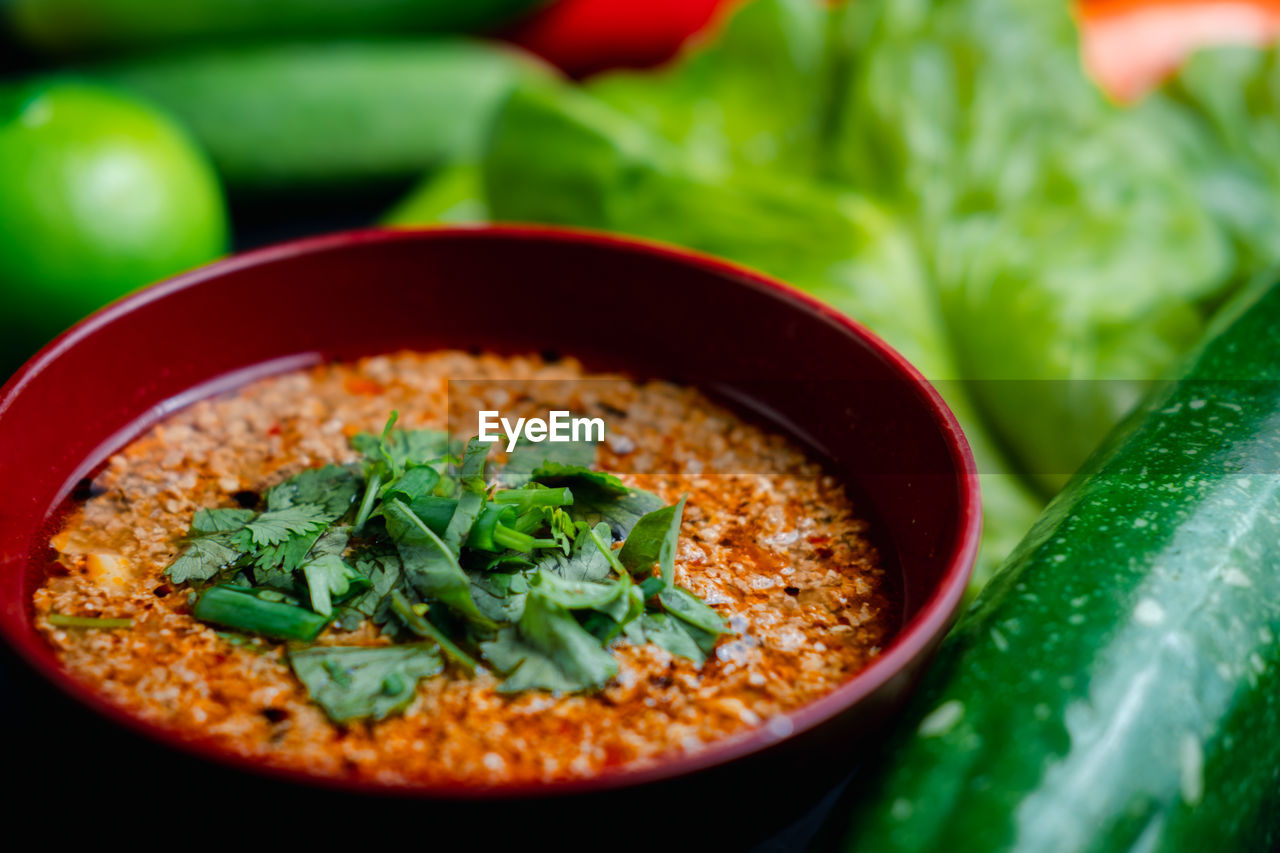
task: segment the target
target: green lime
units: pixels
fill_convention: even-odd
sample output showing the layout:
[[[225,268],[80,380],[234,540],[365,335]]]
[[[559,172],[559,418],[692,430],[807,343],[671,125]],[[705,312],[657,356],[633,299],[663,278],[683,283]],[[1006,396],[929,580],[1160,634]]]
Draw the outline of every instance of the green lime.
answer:
[[[216,258],[226,250],[228,214],[214,169],[181,127],[154,108],[123,93],[70,80],[54,80],[0,88],[0,332],[9,367],[70,324],[125,293]]]

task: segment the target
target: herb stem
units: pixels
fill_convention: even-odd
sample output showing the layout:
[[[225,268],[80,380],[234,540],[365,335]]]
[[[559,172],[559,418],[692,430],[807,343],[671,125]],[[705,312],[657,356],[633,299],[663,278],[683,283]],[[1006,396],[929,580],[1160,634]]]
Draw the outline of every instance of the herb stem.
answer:
[[[316,563],[312,563],[303,567],[304,578],[308,587],[312,610],[325,617],[332,615],[332,604],[330,594],[329,577],[323,566]]]
[[[359,533],[371,514],[381,483],[381,473],[376,471],[370,475],[362,501],[353,526],[354,532]]]
[[[495,544],[501,547],[525,553],[533,550],[538,540],[529,535],[499,523],[493,527],[492,539]]]
[[[610,544],[603,542],[597,533],[595,527],[588,527],[587,532],[592,542],[603,555],[609,563],[612,568],[620,574],[627,574],[626,570],[617,556]]]
[[[134,623],[132,618],[115,618],[76,616],[57,613],[49,613],[46,618],[49,624],[58,627],[107,630],[132,628]]]
[[[502,490],[495,492],[492,497],[492,501],[497,504],[512,506],[522,509],[533,507],[558,507],[573,504],[573,495],[568,487],[559,488]]]
[[[477,667],[477,662],[458,647],[424,617],[416,612],[405,596],[397,589],[391,596],[391,607],[410,631],[421,637],[434,640],[447,655],[464,669],[469,675],[473,675]]]

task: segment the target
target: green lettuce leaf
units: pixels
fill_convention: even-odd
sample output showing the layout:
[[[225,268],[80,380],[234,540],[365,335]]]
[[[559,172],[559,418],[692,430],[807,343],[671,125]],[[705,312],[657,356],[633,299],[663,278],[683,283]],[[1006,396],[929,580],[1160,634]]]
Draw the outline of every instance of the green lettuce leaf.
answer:
[[[1195,175],[1184,159],[1187,138],[1197,131],[1171,111],[1112,104],[1086,75],[1080,63],[1077,28],[1068,5],[1027,0],[872,0],[847,5],[841,30],[851,74],[828,155],[827,173],[885,198],[908,216],[930,250],[928,266],[960,369],[984,419],[1021,467],[1048,495],[1058,487],[1141,393],[1136,384],[1163,377],[1202,332],[1209,307],[1231,286],[1237,259],[1228,236],[1204,205]]]
[[[1166,101],[1189,111],[1212,132],[1213,144],[1207,144],[1190,133],[1180,138],[1205,205],[1233,236],[1241,262],[1240,276],[1247,278],[1280,263],[1280,161],[1275,154],[1280,150],[1280,50],[1225,46],[1194,54],[1161,91],[1148,99],[1153,109],[1168,109]]]

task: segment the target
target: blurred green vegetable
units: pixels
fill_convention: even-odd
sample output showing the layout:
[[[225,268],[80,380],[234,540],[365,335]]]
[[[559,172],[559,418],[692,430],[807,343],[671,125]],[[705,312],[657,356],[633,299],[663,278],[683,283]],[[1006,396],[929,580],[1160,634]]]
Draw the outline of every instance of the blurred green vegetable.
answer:
[[[687,153],[625,115],[585,93],[567,87],[531,86],[517,89],[498,118],[482,168],[489,209],[494,219],[584,225],[643,235],[726,256],[767,271],[785,270],[792,282],[847,308],[890,340],[929,375],[953,376],[941,321],[920,267],[920,257],[900,219],[859,196],[773,173],[741,174],[727,181],[702,176]]]
[[[410,226],[433,223],[459,224],[481,222],[490,218],[485,199],[479,170],[473,162],[456,162],[431,172],[384,217],[384,224],[395,226]]]
[[[381,33],[453,33],[486,31],[536,6],[540,0],[325,0],[253,0],[246,2],[214,0],[11,0],[0,12],[6,15],[10,29],[27,45],[50,51],[118,50],[152,46],[170,46],[178,42],[221,41],[256,37],[341,36]]]
[[[499,117],[483,168],[488,208],[495,220],[585,225],[665,240],[723,256],[779,276],[821,298],[874,329],[935,381],[958,379],[936,300],[924,273],[921,256],[904,221],[886,209],[855,194],[777,175],[748,173],[726,182],[697,177],[682,151],[647,132],[645,128],[579,91],[543,86],[518,89]],[[947,380],[939,386],[964,424],[983,474],[985,549],[974,575],[977,589],[1035,518],[1039,506],[985,435],[962,383]]]
[[[720,255],[774,274],[824,299],[877,331],[935,381],[959,378],[939,308],[908,221],[857,193],[814,182],[827,97],[826,11],[807,0],[759,0],[733,18],[717,42],[658,75],[623,73],[594,80],[587,91],[545,83],[520,86],[498,116],[481,169],[460,165],[428,179],[387,218],[393,226],[484,218],[591,226],[663,240]],[[987,438],[962,385],[951,380],[940,387],[966,428],[982,471],[986,506],[984,552],[976,572],[975,589],[1025,531],[1041,507]],[[788,48],[782,55],[772,41],[781,33]]]
[[[1262,68],[1235,75],[1250,102],[1216,118],[1195,92],[1193,64],[1178,91],[1128,108],[1107,101],[1081,68],[1075,24],[1066,5],[1027,0],[863,0],[833,11],[806,0],[755,0],[732,17],[718,39],[657,74],[614,73],[577,88],[543,82],[518,87],[497,117],[479,173],[466,165],[430,182],[392,216],[398,224],[465,211],[464,215],[598,227],[679,243],[755,266],[816,294],[876,330],[935,380],[965,426],[984,476],[986,530],[977,586],[1029,526],[1042,499],[1055,491],[1111,426],[1202,335],[1207,318],[1224,297],[1263,264],[1280,257],[1272,138],[1252,124],[1259,113],[1275,115],[1276,85]]]
[[[1176,105],[1186,107],[1207,122],[1217,143],[1211,146],[1188,146],[1206,206],[1230,229],[1242,258],[1242,273],[1259,272],[1280,262],[1280,157],[1280,51],[1222,47],[1193,56],[1160,94],[1150,99],[1157,105],[1167,98]]]
[[[138,92],[168,108],[187,123],[209,151],[232,190],[313,189],[411,177],[451,159],[476,155],[493,113],[518,80],[547,76],[546,67],[518,51],[462,38],[278,44],[215,48],[134,59],[93,69],[92,76]]]
[[[689,166],[704,178],[729,178],[737,169],[764,170],[810,177],[815,171],[832,85],[827,48],[829,12],[815,0],[758,0],[743,7],[727,21],[717,37],[667,68],[646,72],[620,71],[593,79],[588,87],[593,95],[626,114],[683,151]]]
[[[13,366],[64,328],[105,303],[129,291],[213,259],[226,250],[227,226],[223,198],[214,173],[202,152],[176,124],[150,106],[118,92],[73,81],[13,84],[0,90],[0,288],[5,308],[0,320],[4,360]]]
[[[969,380],[985,416],[1020,465],[1051,494],[1137,397],[1133,382],[1159,378],[1202,333],[1207,310],[1232,282],[1236,260],[1227,235],[1205,208],[1179,143],[1193,128],[1169,128],[1177,115],[1109,103],[1079,65],[1076,25],[1066,4],[1021,0],[892,1],[849,4],[842,22],[846,50],[854,57],[839,133],[829,139],[828,172],[874,190],[911,218],[931,251],[930,266],[964,377]]]

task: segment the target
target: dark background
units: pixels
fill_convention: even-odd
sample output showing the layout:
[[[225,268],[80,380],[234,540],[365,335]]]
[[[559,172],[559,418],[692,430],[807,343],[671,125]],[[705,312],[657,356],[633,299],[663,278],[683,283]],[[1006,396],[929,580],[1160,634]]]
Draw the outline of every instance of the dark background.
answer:
[[[85,836],[104,843],[151,837],[148,846],[173,833],[174,845],[241,842],[255,849],[273,841],[292,851],[317,843],[332,851],[338,842],[388,848],[418,837],[415,847],[434,846],[445,840],[474,849],[557,847],[566,853],[581,849],[670,851],[702,847],[714,851],[747,849],[755,853],[782,853],[809,848],[825,816],[849,782],[847,776],[834,786],[820,785],[799,807],[749,808],[713,785],[689,790],[660,790],[642,805],[619,797],[600,802],[579,798],[538,802],[522,807],[499,803],[476,806],[359,798],[281,783],[230,770],[171,751],[95,716],[40,679],[6,648],[0,651],[0,730],[5,736],[6,775],[14,787],[0,797],[0,812],[40,831],[49,841]],[[778,786],[804,784],[802,779],[779,780]]]

